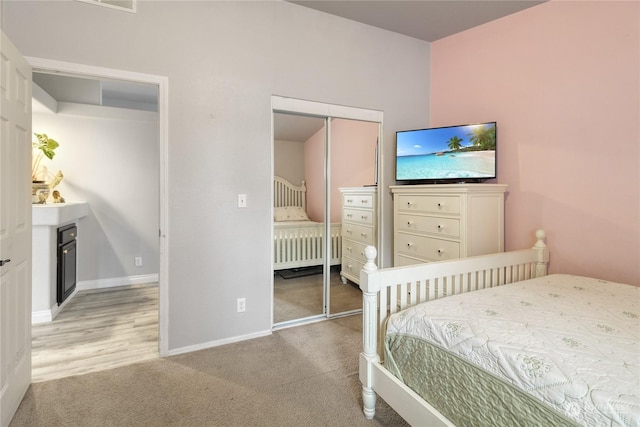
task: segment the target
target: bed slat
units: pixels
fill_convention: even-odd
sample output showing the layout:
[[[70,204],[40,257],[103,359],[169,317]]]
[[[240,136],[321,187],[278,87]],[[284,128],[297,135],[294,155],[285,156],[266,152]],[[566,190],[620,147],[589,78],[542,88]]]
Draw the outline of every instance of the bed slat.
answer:
[[[549,258],[548,250],[544,241],[545,232],[539,229],[536,233],[536,243],[532,249],[479,256],[462,259],[384,269],[378,269],[374,262],[377,255],[376,249],[370,246],[365,249],[366,264],[360,274],[360,287],[363,292],[363,351],[360,356],[360,380],[362,384],[363,409],[367,418],[372,419],[375,413],[375,394],[374,383],[380,385],[381,378],[389,376],[379,376],[375,373],[381,370],[383,325],[389,315],[409,306],[451,295],[503,285],[546,275]],[[436,420],[438,425],[452,425],[445,418]],[[384,386],[389,397],[396,395]],[[425,409],[433,414],[434,409]],[[426,406],[418,404],[422,409]]]
[[[375,298],[385,298],[378,301],[379,309],[377,327],[381,327],[388,315],[416,304],[441,298],[445,296],[494,287],[545,275],[548,258],[548,251],[544,242],[544,233],[540,229],[536,235],[538,239],[533,249],[466,258],[458,260],[437,262],[384,269],[378,269],[373,262],[374,257],[370,259],[361,274],[361,288],[366,295],[368,290],[375,293]],[[375,248],[369,247],[372,253],[376,253]],[[380,289],[380,296],[376,293]]]
[[[300,186],[295,186],[285,179],[274,175],[274,207],[295,206],[302,207],[306,211],[306,185],[303,179]]]
[[[274,270],[305,267],[323,264],[324,256],[324,228],[322,224],[314,226],[280,225],[274,229]],[[332,224],[330,227],[330,238],[331,256],[330,265],[337,265],[341,263],[341,224]]]

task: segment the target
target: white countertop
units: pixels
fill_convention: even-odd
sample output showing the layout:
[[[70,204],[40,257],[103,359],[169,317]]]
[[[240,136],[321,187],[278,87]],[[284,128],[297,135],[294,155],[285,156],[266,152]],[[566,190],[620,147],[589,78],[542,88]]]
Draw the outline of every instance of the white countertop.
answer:
[[[89,209],[88,203],[84,202],[68,202],[64,203],[38,204],[32,205],[32,226],[55,226],[70,222],[88,215]]]

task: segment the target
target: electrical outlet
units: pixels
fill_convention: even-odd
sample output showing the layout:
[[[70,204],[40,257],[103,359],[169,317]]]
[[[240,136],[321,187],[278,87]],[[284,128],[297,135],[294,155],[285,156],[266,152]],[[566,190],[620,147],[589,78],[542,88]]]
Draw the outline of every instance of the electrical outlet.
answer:
[[[143,263],[142,257],[135,257],[135,266],[138,267],[142,267]]]
[[[245,312],[246,310],[246,299],[244,298],[238,298],[237,301],[237,312]]]

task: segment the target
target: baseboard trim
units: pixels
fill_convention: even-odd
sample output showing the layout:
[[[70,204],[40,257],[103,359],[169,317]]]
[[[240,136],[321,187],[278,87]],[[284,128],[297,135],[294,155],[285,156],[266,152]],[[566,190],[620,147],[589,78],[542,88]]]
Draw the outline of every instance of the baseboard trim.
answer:
[[[32,312],[32,324],[47,323],[52,322],[56,317],[60,311],[75,295],[78,291],[78,287],[69,295],[61,305],[56,304],[52,306],[50,310],[43,310],[35,312]]]
[[[48,323],[52,321],[54,317],[53,314],[53,308],[50,310],[43,310],[32,312],[32,324]],[[57,309],[57,305],[55,308]]]
[[[128,276],[112,278],[83,281],[77,281],[76,288],[79,290],[88,290],[123,286],[147,284],[156,284],[159,280],[159,274],[148,274],[146,275]]]
[[[271,335],[272,331],[270,330],[244,335],[218,340],[212,341],[196,345],[183,347],[171,350],[170,349],[167,356],[173,356],[177,355],[206,349],[220,346],[233,343],[247,340]]]

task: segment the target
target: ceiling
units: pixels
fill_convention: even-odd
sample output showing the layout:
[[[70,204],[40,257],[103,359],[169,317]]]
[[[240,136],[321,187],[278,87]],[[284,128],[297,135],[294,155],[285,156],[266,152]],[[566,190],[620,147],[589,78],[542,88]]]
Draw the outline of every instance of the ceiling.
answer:
[[[425,41],[431,42],[537,5],[546,1],[509,0],[336,0],[285,0],[295,4],[387,30]],[[99,81],[75,77],[45,74],[34,72],[34,81],[52,98],[58,102],[74,102],[157,111],[157,88],[128,82],[108,81]],[[275,120],[276,139],[292,141],[305,141],[323,126],[323,121],[316,118],[278,114]],[[92,86],[95,93],[92,100],[87,100],[85,89]],[[34,102],[34,112],[42,111],[41,104]]]
[[[57,103],[64,102],[134,109],[148,111],[157,111],[158,91],[157,86],[147,84],[124,81],[103,79],[99,80],[70,75],[42,73],[37,71],[33,72],[32,79],[34,86],[32,107],[34,112],[57,112]]]
[[[540,4],[546,1],[507,0],[408,0],[306,0],[302,1],[286,0],[292,3],[415,38],[432,43],[437,40]],[[276,139],[291,141],[305,141],[322,127],[324,122],[316,118],[276,114],[274,121]]]
[[[324,126],[324,120],[323,118],[281,113],[276,113],[274,116],[274,140],[294,141],[305,142],[313,135]]]
[[[433,42],[443,38],[540,4],[546,1],[510,0],[337,0],[333,1],[321,0],[286,0],[292,3],[324,12],[429,42]]]

